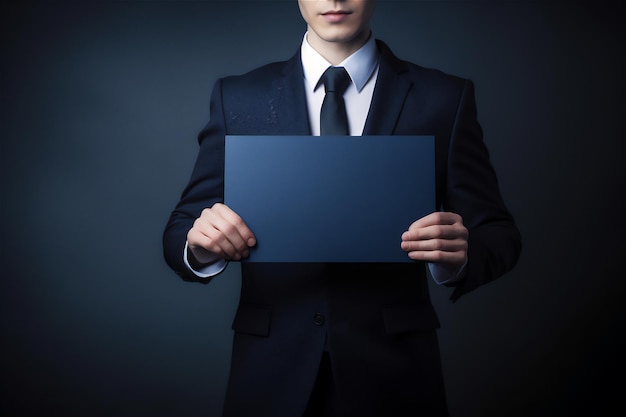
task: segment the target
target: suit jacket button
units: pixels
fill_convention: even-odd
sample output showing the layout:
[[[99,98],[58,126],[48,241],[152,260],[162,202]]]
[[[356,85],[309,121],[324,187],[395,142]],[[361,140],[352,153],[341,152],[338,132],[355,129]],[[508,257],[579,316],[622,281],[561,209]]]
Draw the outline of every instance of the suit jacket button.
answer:
[[[324,315],[320,313],[316,313],[313,317],[314,324],[318,326],[324,325],[325,319]]]

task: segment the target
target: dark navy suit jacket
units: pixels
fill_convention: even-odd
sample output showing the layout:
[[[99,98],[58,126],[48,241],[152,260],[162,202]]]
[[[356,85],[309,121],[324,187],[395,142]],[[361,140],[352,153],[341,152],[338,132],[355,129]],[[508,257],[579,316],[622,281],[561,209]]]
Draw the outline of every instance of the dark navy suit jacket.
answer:
[[[338,389],[350,416],[446,415],[445,393],[436,334],[439,322],[430,300],[425,264],[416,262],[397,264],[264,264],[242,263],[241,297],[233,324],[234,336],[231,371],[224,409],[225,416],[301,416],[313,386],[322,352],[329,350]],[[468,262],[464,279],[453,286],[452,300],[506,273],[517,261],[521,248],[520,234],[502,199],[477,118],[473,85],[471,81],[399,60],[384,43],[377,41],[381,56],[380,69],[363,135],[434,135],[436,139],[436,195],[438,207],[461,215],[469,231]],[[299,52],[288,61],[270,64],[240,76],[227,77],[217,81],[212,94],[209,123],[199,136],[200,149],[191,178],[170,218],[164,233],[164,253],[168,263],[183,279],[205,282],[186,269],[182,257],[187,232],[203,209],[223,200],[224,135],[310,135],[302,65]],[[372,190],[372,204],[376,204],[376,190]]]

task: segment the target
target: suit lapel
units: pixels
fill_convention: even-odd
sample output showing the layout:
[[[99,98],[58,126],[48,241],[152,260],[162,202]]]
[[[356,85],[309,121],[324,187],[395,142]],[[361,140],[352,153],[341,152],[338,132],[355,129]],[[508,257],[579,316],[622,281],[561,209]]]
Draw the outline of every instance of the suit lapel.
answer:
[[[406,65],[392,54],[388,47],[382,41],[376,41],[381,52],[381,59],[377,81],[373,94],[372,101],[365,125],[363,135],[390,135],[394,133],[394,128],[400,116],[407,95],[412,85],[413,84],[401,74],[407,71]]]
[[[270,106],[274,106],[272,114],[278,115],[278,134],[291,135],[310,135],[311,133],[308,117],[306,95],[304,87],[304,74],[301,62],[299,49],[298,52],[289,60],[285,64],[280,76],[273,81],[272,90],[275,95]]]
[[[363,132],[364,135],[389,135],[393,134],[412,83],[402,75],[407,69],[406,64],[393,55],[389,48],[381,41],[377,41],[381,54],[380,68],[370,107]],[[306,93],[304,89],[304,74],[300,57],[300,50],[294,56],[286,62],[281,72],[281,76],[275,79],[272,84],[272,92],[274,96],[270,99],[271,114],[278,119],[276,134],[295,135],[311,135],[307,108]]]

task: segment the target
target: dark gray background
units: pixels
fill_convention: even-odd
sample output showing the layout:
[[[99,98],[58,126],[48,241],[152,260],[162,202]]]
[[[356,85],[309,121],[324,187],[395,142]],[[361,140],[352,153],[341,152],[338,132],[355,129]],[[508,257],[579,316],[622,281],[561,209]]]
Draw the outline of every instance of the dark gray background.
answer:
[[[196,135],[207,121],[210,90],[217,77],[242,72],[268,61],[289,58],[299,45],[305,28],[295,1],[23,2],[1,6],[1,243],[2,411],[4,415],[217,416],[221,408],[230,352],[230,325],[238,293],[237,264],[208,286],[183,282],[166,267],[161,255],[161,232],[188,178],[196,151]],[[624,388],[624,285],[625,179],[623,163],[626,104],[623,15],[610,3],[503,1],[380,1],[373,29],[401,57],[475,80],[480,118],[505,197],[523,232],[524,252],[515,271],[452,304],[447,301],[451,290],[433,285],[432,293],[443,324],[440,334],[451,411],[454,417],[563,415],[620,406]]]

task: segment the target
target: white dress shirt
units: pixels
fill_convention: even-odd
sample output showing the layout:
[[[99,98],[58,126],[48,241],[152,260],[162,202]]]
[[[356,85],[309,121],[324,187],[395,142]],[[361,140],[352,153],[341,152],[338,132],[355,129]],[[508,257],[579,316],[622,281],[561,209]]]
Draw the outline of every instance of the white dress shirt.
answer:
[[[344,94],[344,98],[348,120],[350,136],[361,136],[369,110],[378,73],[379,64],[378,53],[374,38],[370,37],[367,43],[338,65],[344,67],[351,78],[351,82]],[[312,135],[320,136],[320,116],[322,103],[325,95],[325,91],[320,79],[323,74],[331,64],[309,45],[305,34],[301,49],[301,57],[304,73],[308,112]]]

